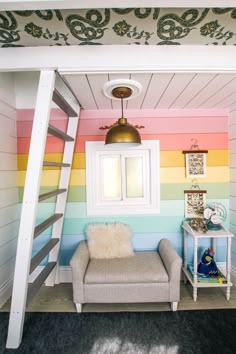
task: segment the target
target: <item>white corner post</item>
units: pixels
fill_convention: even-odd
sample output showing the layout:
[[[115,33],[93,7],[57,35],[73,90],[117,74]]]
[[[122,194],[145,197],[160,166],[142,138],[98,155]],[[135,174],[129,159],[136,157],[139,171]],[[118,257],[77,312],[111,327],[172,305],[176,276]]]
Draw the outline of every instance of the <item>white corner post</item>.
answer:
[[[19,231],[14,277],[12,299],[7,340],[6,348],[18,348],[21,342],[24,322],[27,296],[29,271],[31,259],[32,246],[34,233],[35,223],[37,209],[43,159],[46,141],[49,117],[50,117],[50,109],[54,87],[55,77],[54,70],[46,71],[41,71],[39,83],[35,111],[31,139],[27,169],[25,183],[20,226]]]

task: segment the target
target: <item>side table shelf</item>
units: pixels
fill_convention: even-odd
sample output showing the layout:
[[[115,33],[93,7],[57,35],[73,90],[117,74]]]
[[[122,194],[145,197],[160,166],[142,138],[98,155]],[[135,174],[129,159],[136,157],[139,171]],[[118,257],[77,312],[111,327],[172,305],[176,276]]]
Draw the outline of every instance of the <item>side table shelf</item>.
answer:
[[[182,226],[183,230],[184,258],[184,263],[182,268],[184,275],[185,279],[189,281],[193,288],[193,298],[195,302],[197,299],[197,288],[216,287],[226,287],[226,299],[229,300],[230,298],[230,287],[233,285],[230,280],[231,258],[231,240],[234,235],[223,227],[219,230],[215,231],[210,230],[205,233],[201,233],[194,230],[190,227],[189,222],[184,221]],[[204,238],[210,238],[212,244],[211,246],[216,255],[216,238],[227,238],[226,266],[226,282],[222,283],[198,282],[197,276],[198,254],[198,240]],[[188,234],[193,238],[194,245],[193,270],[193,276],[188,269],[188,265],[187,261],[188,257],[187,255],[188,245]]]

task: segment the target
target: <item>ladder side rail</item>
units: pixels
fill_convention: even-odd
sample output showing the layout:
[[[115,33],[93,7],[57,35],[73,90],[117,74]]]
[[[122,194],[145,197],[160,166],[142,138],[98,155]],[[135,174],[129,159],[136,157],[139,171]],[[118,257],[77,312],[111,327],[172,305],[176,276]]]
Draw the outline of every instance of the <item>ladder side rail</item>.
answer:
[[[25,313],[28,285],[28,280],[31,257],[34,229],[37,210],[38,194],[39,194],[42,166],[47,134],[48,124],[50,113],[50,108],[54,86],[55,74],[52,70],[46,71],[41,71],[40,76],[35,110],[34,117],[29,154],[25,183],[24,193],[19,231],[17,250],[15,268],[12,298],[7,341],[6,348],[17,348],[21,343],[23,328]]]
[[[59,183],[59,189],[67,188],[67,190],[65,193],[58,195],[55,208],[55,213],[63,214],[65,217],[65,210],[67,199],[69,182],[73,156],[77,130],[79,118],[79,111],[77,118],[69,117],[67,130],[67,134],[74,137],[74,142],[65,142],[65,145],[63,157],[63,163],[70,163],[70,167],[62,167],[61,172]],[[57,221],[53,226],[52,231],[52,238],[57,238],[61,241],[61,236],[63,227],[64,217]],[[46,286],[54,286],[55,283],[59,283],[58,270],[58,263],[49,276],[46,281]],[[61,242],[58,243],[50,253],[48,262],[53,262],[58,261],[58,256]]]

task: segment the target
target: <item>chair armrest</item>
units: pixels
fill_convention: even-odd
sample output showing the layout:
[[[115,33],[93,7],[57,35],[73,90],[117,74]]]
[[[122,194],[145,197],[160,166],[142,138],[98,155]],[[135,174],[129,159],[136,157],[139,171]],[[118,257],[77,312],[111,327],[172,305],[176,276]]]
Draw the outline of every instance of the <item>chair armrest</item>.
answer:
[[[159,248],[159,253],[162,259],[164,265],[166,269],[169,276],[170,286],[170,300],[168,301],[178,301],[178,300],[180,296],[180,278],[181,272],[182,260],[175,250],[174,249],[168,239],[163,239],[160,241]]]
[[[90,259],[89,254],[89,252],[86,241],[81,241],[78,246],[74,254],[71,259],[70,263],[72,270],[73,295],[74,301],[76,303],[84,303],[84,296],[83,285],[84,278],[88,264]]]

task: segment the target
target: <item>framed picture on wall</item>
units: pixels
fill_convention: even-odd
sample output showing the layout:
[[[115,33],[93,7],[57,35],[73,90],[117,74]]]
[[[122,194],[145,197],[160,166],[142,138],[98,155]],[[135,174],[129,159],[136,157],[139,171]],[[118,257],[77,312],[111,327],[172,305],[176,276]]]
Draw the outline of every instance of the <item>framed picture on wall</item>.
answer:
[[[206,195],[207,191],[205,190],[186,190],[184,191],[185,195],[185,216],[186,218],[203,217],[203,213],[206,206]]]
[[[206,153],[209,151],[206,150],[202,151],[182,151],[185,155],[186,171],[186,177],[189,178],[202,178],[206,177]]]

